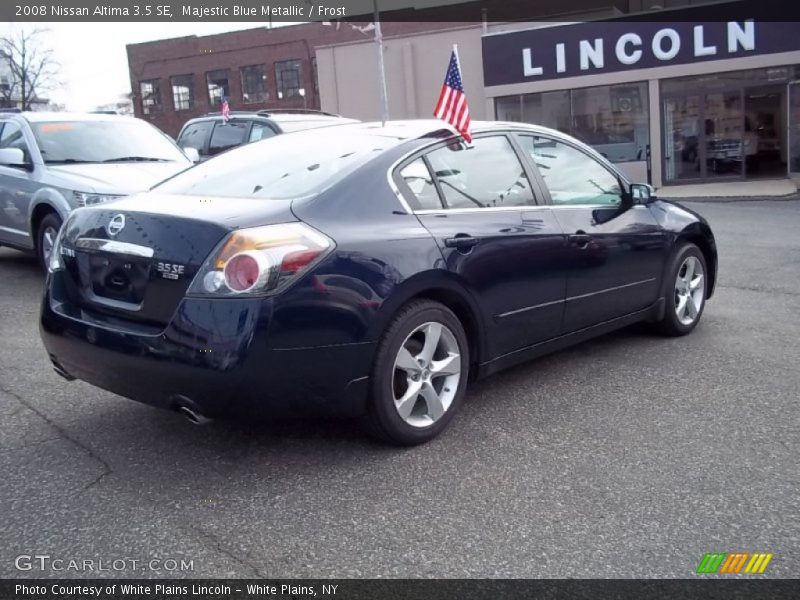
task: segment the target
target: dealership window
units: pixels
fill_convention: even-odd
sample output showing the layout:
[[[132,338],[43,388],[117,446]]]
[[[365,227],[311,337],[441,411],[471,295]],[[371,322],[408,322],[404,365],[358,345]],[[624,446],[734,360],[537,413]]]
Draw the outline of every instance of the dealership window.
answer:
[[[497,119],[533,123],[553,128],[571,135],[592,146],[613,162],[645,161],[649,136],[648,94],[646,82],[609,86],[604,86],[503,97],[496,100]]]
[[[189,75],[180,75],[171,77],[171,81],[174,109],[177,111],[188,110],[194,107],[194,88],[193,77],[190,73]]]
[[[240,72],[241,74],[242,97],[243,103],[254,103],[265,102],[268,98],[266,76],[263,65],[254,65],[241,68]]]
[[[302,83],[302,60],[288,60],[275,63],[276,80],[277,88],[277,95],[279,99],[284,99],[297,96],[305,96],[305,90]]]
[[[313,57],[311,62],[312,66],[312,71],[314,91],[316,93],[318,93],[319,89],[318,70],[317,61],[316,57]]]
[[[140,81],[140,90],[143,113],[147,115],[159,112],[161,112],[161,97],[160,84],[159,80],[156,79],[152,80]]]
[[[229,97],[230,88],[229,85],[229,74],[228,69],[221,69],[207,72],[206,76],[207,82],[209,102],[212,107],[220,105],[223,97]]]

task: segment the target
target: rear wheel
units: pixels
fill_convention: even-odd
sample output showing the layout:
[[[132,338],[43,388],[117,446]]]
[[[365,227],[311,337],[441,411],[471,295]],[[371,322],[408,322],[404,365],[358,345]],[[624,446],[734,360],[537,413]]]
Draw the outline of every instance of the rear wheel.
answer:
[[[37,229],[36,250],[42,270],[47,271],[50,255],[54,247],[55,241],[61,226],[62,222],[59,216],[54,213],[48,213],[40,222]]]
[[[399,445],[413,445],[426,442],[435,437],[447,426],[464,397],[469,369],[469,350],[465,332],[458,318],[445,306],[432,301],[422,300],[413,302],[403,308],[390,325],[379,344],[371,377],[371,394],[368,418],[373,432],[381,439]]]
[[[707,266],[703,254],[695,244],[686,243],[677,249],[670,262],[665,282],[664,293],[666,304],[664,315],[661,321],[657,323],[658,329],[664,334],[674,336],[684,335],[690,332],[695,328],[701,317],[705,306],[707,283]]]

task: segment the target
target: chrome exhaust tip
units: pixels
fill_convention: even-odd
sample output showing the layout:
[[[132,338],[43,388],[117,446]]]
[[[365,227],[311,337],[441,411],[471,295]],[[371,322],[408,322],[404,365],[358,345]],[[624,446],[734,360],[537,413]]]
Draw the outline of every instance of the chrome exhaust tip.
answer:
[[[187,406],[183,405],[178,408],[178,412],[184,416],[188,421],[195,425],[204,425],[209,423],[212,420],[196,412]]]
[[[175,409],[191,423],[195,425],[205,425],[213,420],[207,417],[206,417],[200,412],[192,401],[185,397],[181,396],[175,396],[174,401]]]

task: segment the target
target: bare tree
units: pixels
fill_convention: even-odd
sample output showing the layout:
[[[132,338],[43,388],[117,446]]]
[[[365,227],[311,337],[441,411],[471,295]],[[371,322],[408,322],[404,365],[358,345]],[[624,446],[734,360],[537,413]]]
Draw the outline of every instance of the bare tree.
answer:
[[[41,99],[41,94],[58,86],[57,75],[60,66],[53,57],[53,51],[44,43],[49,30],[41,29],[18,29],[0,38],[0,59],[6,64],[9,75],[8,86],[0,86],[0,96],[6,105],[17,105],[23,110],[30,110],[33,103]]]

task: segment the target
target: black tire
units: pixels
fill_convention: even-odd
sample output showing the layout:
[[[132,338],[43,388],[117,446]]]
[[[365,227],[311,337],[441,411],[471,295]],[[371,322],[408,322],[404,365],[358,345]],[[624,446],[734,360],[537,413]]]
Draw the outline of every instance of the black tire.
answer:
[[[449,424],[464,398],[469,374],[469,345],[463,326],[455,314],[442,304],[428,300],[416,300],[404,306],[388,326],[378,346],[370,378],[370,393],[367,422],[369,432],[382,441],[396,445],[409,446],[424,443],[434,438]],[[401,348],[415,330],[429,322],[442,324],[453,334],[460,357],[460,376],[455,393],[449,406],[439,418],[426,426],[413,426],[401,417],[395,405],[395,393],[397,382],[395,372],[395,363]]]
[[[43,272],[47,272],[48,266],[44,253],[45,239],[45,234],[54,230],[58,232],[63,222],[57,214],[50,212],[40,221],[36,231],[36,254]]]
[[[706,303],[708,279],[708,270],[703,253],[695,244],[688,242],[683,242],[673,253],[666,271],[663,290],[663,295],[665,299],[665,307],[664,314],[661,320],[655,323],[657,331],[667,336],[682,336],[691,332],[698,324],[702,316]],[[690,323],[683,322],[679,317],[676,307],[678,296],[676,290],[676,282],[680,270],[682,270],[685,262],[691,256],[698,260],[702,268],[703,277],[702,282],[702,302],[698,311]]]

